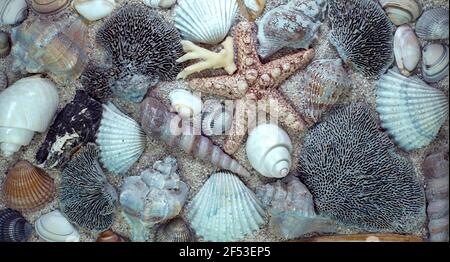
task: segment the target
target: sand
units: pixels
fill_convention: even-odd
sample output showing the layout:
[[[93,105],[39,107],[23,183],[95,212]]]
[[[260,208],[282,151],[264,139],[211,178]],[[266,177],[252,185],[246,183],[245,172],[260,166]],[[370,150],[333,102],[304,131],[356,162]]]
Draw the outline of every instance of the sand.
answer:
[[[148,138],[148,143],[146,151],[128,173],[127,176],[139,175],[141,171],[151,166],[157,160],[162,159],[166,156],[171,155],[177,158],[179,168],[178,172],[182,178],[190,187],[188,203],[206,181],[210,174],[216,170],[213,166],[194,159],[176,149],[169,148],[155,138]],[[449,135],[449,125],[447,121],[442,128],[437,138],[427,147],[408,153],[399,150],[401,154],[412,161],[417,175],[422,181],[421,164],[425,156],[442,146],[448,147]],[[374,81],[366,79],[356,74],[351,74],[354,89],[340,102],[345,103],[353,101],[366,101],[373,109],[375,104]],[[0,158],[0,182],[1,184],[8,169],[19,160],[27,160],[35,164],[35,155],[46,134],[36,134],[29,146],[24,147],[10,159]],[[326,40],[329,29],[325,21],[321,27],[318,36],[318,40],[313,43],[316,53],[315,59],[337,58],[338,54],[332,46]],[[296,107],[300,106],[299,88],[301,87],[304,75],[304,69],[294,75],[283,84],[280,89],[292,102]],[[244,181],[253,191],[260,185],[274,181],[263,177],[255,172],[251,167],[245,156],[245,145],[242,145],[234,157],[247,168],[252,171],[252,177]],[[76,90],[82,88],[78,80],[70,84],[58,85],[60,97],[59,110],[72,100]],[[101,54],[94,41],[96,31],[103,21],[89,23],[89,40],[87,51],[90,58],[100,58]],[[244,241],[282,241],[282,239],[271,233],[266,225],[258,232],[245,238]],[[181,81],[166,83],[161,83],[154,91],[166,101],[168,92],[177,87],[187,88],[186,82]],[[58,208],[58,196],[54,201],[39,211],[31,213],[24,213],[25,218],[32,223],[42,215]],[[123,218],[119,209],[117,219],[112,227],[114,231],[129,237],[130,233],[129,227]],[[112,101],[123,108],[125,112],[138,119],[138,105],[115,99]],[[448,8],[448,0],[419,0],[425,10],[432,7],[441,6]],[[302,147],[303,134],[291,135],[294,146],[294,158],[297,157]],[[8,58],[0,59],[0,70],[7,70],[11,83],[21,77],[8,72],[9,63]],[[107,173],[108,178],[119,192],[124,178]],[[82,241],[92,241],[96,239],[97,233],[80,229]],[[448,75],[444,80],[432,85],[448,94],[449,78]],[[286,0],[267,0],[266,11],[289,1]],[[61,170],[47,170],[51,176],[55,178],[56,184],[59,184]],[[427,236],[425,227],[414,233],[422,237]],[[139,0],[116,0],[119,6],[127,2],[139,2]],[[356,233],[358,231],[341,228],[341,233]],[[220,137],[213,139],[218,145],[222,145],[224,139]],[[41,241],[34,232],[29,241]],[[160,10],[165,15],[171,20],[171,11]],[[0,26],[0,29],[10,32],[11,26]],[[31,13],[27,19],[33,19],[37,16]],[[0,197],[0,209],[5,207]],[[416,72],[420,77],[420,67]],[[185,216],[185,208],[180,215]],[[240,16],[237,21],[244,19]],[[203,98],[211,98],[210,95]],[[448,45],[448,40],[444,42]]]

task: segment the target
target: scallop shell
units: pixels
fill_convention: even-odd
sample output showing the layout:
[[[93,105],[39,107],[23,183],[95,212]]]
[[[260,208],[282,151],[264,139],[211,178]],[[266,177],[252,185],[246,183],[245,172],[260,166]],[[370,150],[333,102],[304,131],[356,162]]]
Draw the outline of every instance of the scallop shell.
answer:
[[[99,235],[96,241],[97,242],[130,242],[130,240],[125,237],[118,234],[111,230],[106,230],[108,231],[105,231],[100,234]]]
[[[425,81],[431,83],[439,82],[441,80],[449,74],[449,49],[448,45],[440,44],[430,44],[425,46],[423,50],[422,69],[422,74]]]
[[[70,4],[71,0],[28,0],[31,10],[32,10],[37,13],[40,14],[50,15],[58,13],[64,10]]]
[[[20,23],[25,20],[28,14],[28,12],[26,0],[2,0],[0,3],[0,25],[5,25],[3,24],[12,25],[16,25]]]
[[[255,21],[263,12],[266,4],[266,0],[237,0],[241,13],[249,20],[251,21]]]
[[[35,223],[35,229],[38,236],[43,240],[50,242],[80,242],[80,235],[76,229],[62,214],[59,210],[55,210],[51,212],[41,216]]]
[[[412,28],[408,25],[403,25],[397,28],[394,38],[394,54],[397,65],[400,71],[404,75],[409,76],[416,67],[421,57],[421,49],[419,41],[416,36]]]
[[[0,31],[0,59],[5,57],[9,55],[11,48],[11,43],[10,38],[8,33],[1,30]]]
[[[144,4],[145,4],[148,6],[155,8],[159,7],[162,8],[169,8],[173,6],[175,4],[177,0],[143,0]]]
[[[219,104],[212,107],[211,110],[207,110],[203,113],[202,118],[202,131],[206,136],[221,135],[225,134],[231,127],[233,119],[233,113],[229,110],[223,104]]]
[[[4,209],[0,211],[0,242],[25,242],[30,236],[32,232],[32,225],[28,222],[26,220],[19,212],[11,209]]]
[[[108,101],[107,105],[103,105],[103,115],[97,135],[96,142],[99,146],[100,150],[100,161],[107,170],[116,174],[125,174],[130,168],[139,158],[144,151],[146,146],[146,135],[138,123],[133,119],[122,112],[112,103]]]
[[[425,11],[421,17],[420,17],[416,23],[415,29],[417,34],[419,38],[426,40],[448,39],[449,35],[449,11],[443,8],[436,8],[429,10]]]
[[[238,11],[238,6],[235,0],[179,0],[177,5],[174,10],[175,27],[180,30],[182,38],[193,42],[209,44],[218,44],[226,37],[233,23]]]
[[[213,173],[194,198],[188,207],[187,217],[190,224],[198,236],[202,237],[205,241],[224,242],[237,241],[241,240],[247,235],[258,230],[265,222],[266,215],[261,203],[250,189],[245,186],[239,178],[231,173],[225,172]]]
[[[393,138],[400,148],[409,151],[423,147],[429,144],[433,141],[443,124],[447,120],[449,106],[447,96],[441,91],[429,86],[419,79],[405,77],[400,74],[390,70],[387,74],[383,75],[376,84],[377,90],[376,106],[377,110],[380,115],[381,125]]]
[[[172,106],[179,115],[183,118],[189,118],[200,115],[202,110],[202,103],[201,98],[197,96],[186,90],[182,89],[175,89],[169,93],[169,97]]]
[[[111,14],[114,9],[116,5],[115,0],[74,0],[72,5],[80,15],[90,21],[95,21],[103,18]]]
[[[292,159],[291,155],[293,148],[291,140],[286,132],[278,126],[274,124],[262,124],[254,128],[250,133],[246,143],[246,151],[247,157],[252,167],[262,175],[268,177],[282,178],[288,174],[292,165]]]
[[[19,161],[8,173],[3,184],[3,197],[6,206],[13,209],[23,211],[35,211],[41,208],[45,205],[53,200],[55,196],[56,190],[53,179],[43,170],[34,166],[27,161]]]
[[[175,218],[167,223],[159,226],[156,232],[155,238],[157,242],[194,242],[195,240],[194,234],[190,228],[182,218]]]
[[[390,19],[394,24],[398,26],[404,24],[414,22],[420,15],[422,11],[421,7],[416,0],[380,0],[380,3]]]

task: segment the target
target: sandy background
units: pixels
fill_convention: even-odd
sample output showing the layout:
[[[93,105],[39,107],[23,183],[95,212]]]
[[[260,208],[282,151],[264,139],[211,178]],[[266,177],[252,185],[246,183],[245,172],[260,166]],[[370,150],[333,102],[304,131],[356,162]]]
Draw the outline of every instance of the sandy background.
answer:
[[[177,158],[179,169],[179,173],[184,181],[190,186],[188,201],[195,195],[215,168],[208,164],[193,159],[185,154],[170,148],[153,138],[148,138],[148,144],[146,150],[139,160],[132,168],[127,175],[139,175],[141,171],[148,167],[151,167],[154,161],[161,159],[169,154]],[[415,167],[417,175],[422,179],[423,177],[420,166],[425,156],[440,146],[448,146],[449,136],[449,126],[447,121],[432,144],[425,148],[408,153],[399,152],[411,160]],[[32,142],[29,146],[24,147],[9,160],[0,156],[0,184],[4,178],[8,168],[21,159],[35,163],[35,153],[45,137],[45,134],[35,134]],[[342,99],[342,102],[357,101],[366,101],[374,108],[375,102],[374,83],[356,74],[351,75],[354,84],[352,92]],[[318,36],[319,41],[314,42],[313,46],[316,50],[316,59],[337,58],[338,54],[326,39],[329,30],[326,22],[321,26]],[[301,88],[304,75],[304,71],[299,71],[282,85],[281,89],[296,107],[300,106],[299,88]],[[243,144],[234,157],[253,173],[251,179],[243,181],[254,191],[258,186],[272,181],[254,172],[245,156],[245,148]],[[58,85],[60,97],[59,110],[72,100],[76,90],[81,88],[79,80],[67,85]],[[103,19],[89,24],[89,43],[86,50],[91,58],[99,58],[101,55],[94,41],[96,30],[103,23]],[[243,241],[279,241],[283,240],[270,233],[266,225],[254,235],[247,236]],[[167,95],[170,90],[179,87],[186,88],[186,83],[182,81],[167,83],[161,83],[155,90],[161,97],[167,101]],[[25,217],[32,223],[42,215],[58,208],[58,197],[54,201],[38,212],[24,213]],[[111,229],[126,236],[130,236],[129,226],[124,220],[119,209],[118,217]],[[138,104],[127,103],[116,99],[112,99],[116,104],[123,108],[125,112],[138,119]],[[443,6],[447,8],[449,4],[447,0],[419,0],[425,10],[438,6]],[[9,63],[6,57],[5,59],[0,59],[0,70],[7,70],[11,83],[21,77],[12,74],[8,69]],[[294,159],[302,147],[303,135],[298,133],[295,137],[291,135],[295,147]],[[93,241],[98,237],[95,233],[79,229],[83,241]],[[448,94],[449,78],[448,75],[444,80],[432,85]],[[119,190],[122,184],[123,178],[106,173],[112,184]],[[267,0],[266,11],[271,9],[281,4],[285,4],[289,0]],[[51,176],[55,178],[55,183],[59,185],[60,170],[47,170]],[[115,0],[118,4],[115,10],[126,2],[137,2],[141,0]],[[159,10],[171,20],[171,11]],[[425,228],[415,233],[420,236],[425,236],[426,232]],[[212,139],[221,146],[223,139],[219,137]],[[40,241],[34,232],[29,241]],[[10,32],[11,26],[0,26],[0,29]],[[27,19],[34,19],[36,15],[31,12]],[[0,198],[0,209],[5,207]],[[420,77],[420,65],[416,72]],[[348,233],[354,231],[341,229]],[[240,15],[236,22],[243,19]],[[184,217],[185,210],[180,214]],[[75,15],[75,10],[70,10]]]

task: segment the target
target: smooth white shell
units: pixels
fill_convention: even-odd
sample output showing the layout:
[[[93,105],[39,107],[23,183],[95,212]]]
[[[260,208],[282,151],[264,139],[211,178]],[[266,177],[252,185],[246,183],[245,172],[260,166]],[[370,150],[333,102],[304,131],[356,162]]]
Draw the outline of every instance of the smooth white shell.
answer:
[[[35,223],[35,229],[38,236],[42,239],[48,242],[80,242],[80,236],[78,232],[74,226],[65,218],[59,210],[55,210],[40,217]]]
[[[425,11],[416,23],[415,29],[418,37],[425,40],[431,40],[448,39],[449,35],[449,11],[443,8],[436,8],[429,10]]]
[[[398,67],[403,75],[409,76],[416,67],[420,60],[421,54],[420,44],[412,28],[408,25],[403,25],[397,28],[394,38],[394,53],[396,62]]]
[[[115,0],[73,0],[72,6],[76,9],[79,14],[85,18],[90,21],[95,21],[103,18],[109,15],[113,10],[115,6]]]
[[[421,6],[414,0],[380,0],[380,3],[390,19],[396,26],[408,23],[413,22],[419,17],[422,11]]]
[[[107,170],[113,173],[120,174],[126,173],[129,169],[139,158],[144,151],[146,146],[146,137],[144,132],[140,126],[136,121],[119,110],[115,105],[109,102],[105,105],[103,105],[103,110],[102,119],[98,131],[96,141],[100,149],[100,161]]]
[[[175,89],[169,93],[169,97],[172,106],[179,115],[184,118],[189,118],[194,116],[198,116],[202,110],[202,102],[200,98],[192,93],[186,90],[182,89]]]
[[[442,125],[447,120],[449,106],[447,96],[441,91],[431,87],[418,78],[408,78],[391,70],[387,74],[383,75],[376,84],[377,89],[376,94],[376,108],[380,116],[381,124],[393,138],[396,143],[401,148],[406,151],[417,149],[428,145],[436,136]]]
[[[169,8],[175,4],[177,0],[143,0],[144,4],[145,4],[151,7],[156,8],[158,7],[163,8]]]
[[[425,46],[423,50],[422,69],[422,74],[425,81],[431,83],[439,82],[439,81],[449,74],[449,46],[442,44],[430,44]]]
[[[265,223],[265,212],[262,207],[261,203],[250,189],[245,186],[239,178],[231,173],[225,172],[213,173],[194,198],[188,208],[187,218],[197,235],[207,241],[220,242],[239,241],[247,235],[259,229],[261,225]]]
[[[0,25],[5,25],[3,24],[11,25],[15,25],[21,23],[26,18],[28,13],[26,0],[1,0],[0,3]]]
[[[0,93],[0,141],[2,154],[7,157],[12,155],[19,150],[21,146],[28,145],[31,141],[35,132],[44,132],[48,128],[52,121],[57,109],[59,101],[57,88],[50,80],[37,76],[33,76],[21,79]]]
[[[235,0],[179,0],[174,10],[174,14],[175,26],[181,33],[183,39],[198,43],[213,44],[217,44],[225,38],[229,31],[233,23],[238,11],[238,6]]]
[[[251,131],[246,143],[246,153],[250,163],[254,169],[264,176],[269,177],[281,178],[286,176],[288,174],[292,164],[292,160],[291,155],[293,148],[291,140],[286,132],[278,126],[274,124],[261,124]]]

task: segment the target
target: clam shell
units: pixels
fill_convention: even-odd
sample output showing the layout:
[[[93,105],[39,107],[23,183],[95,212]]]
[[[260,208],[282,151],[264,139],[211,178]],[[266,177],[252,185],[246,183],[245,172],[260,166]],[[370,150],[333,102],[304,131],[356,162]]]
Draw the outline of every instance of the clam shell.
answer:
[[[28,14],[28,12],[26,0],[2,0],[0,3],[0,25],[6,24],[9,25],[16,25],[20,23],[25,20]]]
[[[3,198],[5,202],[5,205],[13,209],[23,211],[36,211],[54,199],[56,191],[53,179],[43,170],[34,166],[27,161],[19,161],[8,173],[3,184]]]
[[[160,226],[159,227],[156,232],[155,238],[157,242],[194,242],[195,240],[194,234],[186,223],[182,218],[175,218],[167,223]]]
[[[187,218],[191,226],[198,236],[202,237],[205,241],[224,242],[237,241],[241,240],[247,235],[259,229],[265,222],[266,215],[261,203],[250,189],[245,186],[239,178],[231,173],[225,172],[213,173],[194,198],[188,208]]]
[[[391,70],[387,74],[383,75],[376,84],[377,89],[376,106],[378,112],[380,116],[381,124],[393,138],[397,145],[405,151],[409,151],[426,146],[432,142],[447,118],[449,106],[447,96],[441,91],[429,86],[419,79],[413,78],[408,78]]]
[[[4,209],[0,211],[0,242],[24,242],[28,239],[32,232],[32,225],[28,222],[26,220],[19,212],[11,209]]]
[[[421,54],[420,44],[412,28],[408,25],[403,25],[397,28],[394,38],[394,54],[397,65],[400,71],[404,75],[409,76],[416,67],[420,60]]]
[[[95,21],[103,18],[111,14],[116,5],[115,0],[73,0],[72,6],[76,9],[79,14],[85,18],[90,21]]]
[[[390,19],[396,26],[400,25],[413,22],[419,17],[422,11],[421,7],[416,0],[380,0],[380,3]]]
[[[169,97],[172,106],[179,115],[183,118],[188,118],[200,115],[202,110],[202,103],[201,98],[197,96],[186,90],[182,89],[175,89],[169,93]]]
[[[0,59],[5,57],[8,55],[9,55],[11,48],[11,43],[10,38],[8,33],[0,30]],[[0,86],[1,88],[1,84]]]
[[[96,241],[97,242],[130,242],[130,240],[118,234],[111,230],[106,230],[108,231],[105,231],[100,234],[99,235]]]
[[[175,4],[177,0],[143,0],[144,4],[145,4],[151,7],[156,8],[158,7],[163,8],[169,8]]]
[[[206,136],[221,135],[225,134],[231,127],[233,119],[233,113],[227,110],[223,104],[220,104],[213,107],[211,111],[205,111],[202,116],[202,131]]]
[[[35,223],[35,229],[38,236],[42,239],[48,242],[80,242],[80,236],[78,232],[74,226],[65,218],[59,210],[55,210],[40,217]]]
[[[126,173],[129,169],[139,158],[145,149],[146,145],[146,135],[138,123],[133,119],[120,111],[115,105],[109,102],[105,105],[103,105],[103,115],[97,135],[96,142],[99,146],[100,150],[100,161],[107,170],[113,173],[120,174]]]
[[[237,0],[241,13],[249,20],[251,21],[255,21],[263,12],[266,4],[266,0]]]
[[[448,39],[449,35],[449,11],[443,8],[436,8],[429,10],[425,11],[416,23],[415,29],[417,34],[419,38],[426,40]]]
[[[175,26],[181,33],[182,38],[193,42],[209,44],[218,44],[226,37],[237,14],[238,6],[235,0],[179,0],[177,5],[174,10],[175,22]]]
[[[441,80],[449,74],[449,49],[448,45],[440,44],[430,44],[425,46],[423,50],[422,69],[422,74],[425,81],[431,83],[439,82]]]
[[[39,14],[44,14],[48,15],[55,14],[62,11],[70,4],[71,0],[29,0],[30,9]]]

